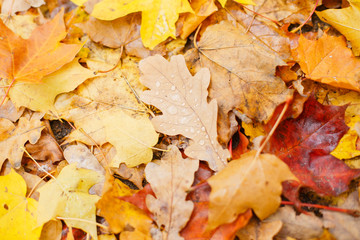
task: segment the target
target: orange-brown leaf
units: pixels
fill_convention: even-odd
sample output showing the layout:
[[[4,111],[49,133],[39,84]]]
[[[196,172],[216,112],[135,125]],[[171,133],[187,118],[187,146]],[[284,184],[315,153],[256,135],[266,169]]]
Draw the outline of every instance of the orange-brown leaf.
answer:
[[[81,47],[79,44],[64,44],[59,42],[66,36],[66,33],[63,18],[63,12],[60,12],[49,22],[36,28],[33,32],[29,39],[24,39],[20,37],[7,28],[1,20],[0,23],[0,77],[6,79],[27,82],[40,82],[42,77],[55,71],[73,59]]]

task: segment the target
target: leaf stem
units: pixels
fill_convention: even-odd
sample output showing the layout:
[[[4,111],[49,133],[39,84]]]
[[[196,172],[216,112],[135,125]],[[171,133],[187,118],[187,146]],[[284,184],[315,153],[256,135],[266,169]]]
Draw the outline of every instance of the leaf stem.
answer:
[[[302,207],[310,207],[327,210],[332,211],[334,211],[343,213],[348,214],[354,217],[360,217],[360,211],[351,209],[346,209],[334,207],[327,206],[315,204],[305,203],[301,203],[300,201],[299,206]],[[281,201],[281,204],[284,205],[294,205],[296,204],[290,201]]]
[[[14,83],[15,82],[15,78],[14,78],[8,87],[2,100],[0,104],[0,108],[2,106],[5,101],[5,100],[7,97],[9,93],[10,89]]]
[[[292,33],[294,33],[301,29],[309,20],[311,18],[315,11],[318,5],[319,0],[316,0],[315,6],[314,7],[312,11],[308,17],[304,22],[305,23],[303,23],[298,27],[290,31]]]

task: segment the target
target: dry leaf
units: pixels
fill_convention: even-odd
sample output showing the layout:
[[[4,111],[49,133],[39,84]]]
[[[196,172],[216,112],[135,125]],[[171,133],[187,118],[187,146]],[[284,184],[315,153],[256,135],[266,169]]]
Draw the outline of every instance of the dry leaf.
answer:
[[[275,212],[280,205],[282,188],[281,183],[286,180],[297,180],[295,176],[292,174],[287,165],[274,155],[268,154],[261,154],[256,159],[256,151],[254,150],[242,155],[239,159],[231,161],[224,169],[217,174],[209,178],[208,182],[211,187],[209,215],[209,222],[208,229],[213,229],[223,224],[233,222],[239,214],[244,213],[247,209],[252,208],[256,215],[262,220]]]
[[[249,117],[261,121],[265,121],[270,118],[275,108],[281,103],[285,101],[287,97],[291,95],[292,91],[286,88],[285,84],[281,79],[274,76],[276,66],[285,64],[279,57],[279,56],[260,42],[245,33],[246,32],[234,27],[229,21],[223,21],[219,24],[216,24],[208,27],[204,33],[198,45],[199,57],[191,60],[189,64],[200,65],[209,68],[211,73],[211,83],[209,91],[209,95],[211,99],[216,99],[219,105],[219,117],[218,121],[219,135],[221,141],[227,143],[231,136],[230,125],[228,117],[230,111],[236,108]]]
[[[336,239],[341,240],[349,240],[358,239],[360,235],[360,227],[359,229],[360,222],[360,218],[351,216],[347,214],[331,211],[327,211],[321,210],[324,220],[324,227],[329,229],[329,231]],[[358,190],[349,195],[344,204],[343,203],[340,207],[344,209],[351,209],[355,210],[360,211],[359,196]]]
[[[325,33],[320,39],[314,41],[312,40],[307,40],[302,34],[299,39],[299,45],[293,52],[294,57],[299,61],[302,71],[306,73],[306,77],[311,79],[317,81],[331,85],[335,87],[345,88],[357,91],[360,91],[360,60],[356,58],[347,46],[346,39],[342,36],[338,37],[329,35]],[[346,64],[343,64],[345,60]]]
[[[250,221],[246,226],[238,231],[236,235],[239,239],[240,240],[272,240],[275,235],[279,232],[282,226],[283,225],[281,221],[264,222],[264,221],[260,222],[260,221],[253,218]]]
[[[206,161],[209,163],[210,168],[217,171],[223,168],[226,164],[230,153],[217,142],[217,133],[216,129],[217,115],[217,104],[215,99],[208,104],[207,97],[207,89],[210,81],[210,77],[208,69],[202,69],[193,77],[189,72],[185,63],[184,57],[180,55],[173,56],[169,62],[161,56],[157,55],[145,59],[140,62],[140,69],[143,74],[140,80],[146,86],[152,90],[141,93],[141,99],[145,102],[155,106],[162,111],[163,115],[153,118],[152,122],[156,130],[168,135],[175,135],[180,134],[194,141],[185,150],[185,154],[190,157]]]
[[[187,190],[191,187],[194,179],[194,174],[200,165],[198,160],[183,159],[180,152],[176,146],[170,146],[168,151],[160,161],[152,162],[148,163],[145,169],[146,179],[150,184],[156,196],[147,195],[146,200],[146,204],[149,209],[154,215],[154,219],[159,227],[163,227],[162,235],[164,239],[184,239],[179,235],[179,231],[185,226],[191,215],[193,208],[193,203],[190,201],[186,201]]]
[[[10,120],[4,119],[0,119],[0,124],[1,128],[0,135],[0,167],[6,159],[8,159],[13,167],[17,169],[21,167],[21,162],[24,151],[24,146],[27,141],[33,144],[37,142],[40,137],[42,129],[44,128],[44,124],[40,120],[44,114],[35,114],[29,119],[26,117],[21,117],[15,126]]]
[[[318,237],[322,234],[323,230],[323,224],[321,220],[313,214],[311,213],[297,215],[297,214],[291,206],[284,206],[279,209],[276,213],[272,215],[264,221],[269,223],[281,220],[283,222],[283,226],[276,238],[282,239],[286,239],[286,237],[293,237],[299,240],[307,240],[312,239]]]
[[[31,7],[39,7],[44,4],[45,4],[44,0],[5,0],[2,2],[1,9],[1,14],[11,15],[15,15],[16,12],[25,11],[29,9]]]
[[[71,218],[83,219],[87,221],[71,220],[64,220],[67,226],[79,228],[87,232],[96,240],[97,240],[97,232],[95,222],[96,222],[95,214],[96,210],[95,205],[99,198],[98,196],[89,194],[88,191],[91,186],[100,181],[103,178],[97,173],[87,169],[80,169],[76,167],[76,163],[63,168],[56,180],[51,180],[44,185],[44,186],[37,190],[40,194],[38,213],[38,224],[43,224],[56,217]],[[90,224],[86,221],[94,222],[94,224]]]
[[[17,109],[11,100],[6,100],[2,106],[0,106],[0,118],[4,118],[9,120],[13,122],[15,122],[20,118],[23,113],[25,109],[24,107],[21,107]],[[0,91],[0,99],[3,99],[5,95],[5,92]]]
[[[44,225],[41,233],[40,240],[60,240],[62,235],[62,223],[60,220],[56,220],[56,221],[51,220],[45,224]]]

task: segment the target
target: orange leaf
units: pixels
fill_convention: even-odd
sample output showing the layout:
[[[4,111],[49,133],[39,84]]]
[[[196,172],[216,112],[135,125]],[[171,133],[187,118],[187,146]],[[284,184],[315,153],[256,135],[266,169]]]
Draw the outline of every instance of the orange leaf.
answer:
[[[33,32],[29,39],[24,39],[14,33],[0,21],[0,78],[25,82],[40,82],[44,76],[53,72],[72,60],[80,49],[82,45],[80,44],[64,44],[59,42],[66,36],[65,26],[63,19],[63,11],[62,11],[54,17],[54,19],[47,23],[36,28]]]

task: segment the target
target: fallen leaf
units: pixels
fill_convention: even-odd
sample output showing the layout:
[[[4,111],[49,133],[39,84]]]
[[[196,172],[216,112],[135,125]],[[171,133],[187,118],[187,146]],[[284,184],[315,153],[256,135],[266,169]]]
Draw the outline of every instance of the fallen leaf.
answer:
[[[74,59],[73,61],[65,65],[60,69],[44,77],[40,83],[31,83],[17,82],[11,87],[9,95],[16,107],[24,106],[34,111],[38,111],[45,112],[50,110],[52,111],[56,111],[54,107],[54,102],[57,95],[74,90],[77,86],[89,78],[95,77],[94,72],[81,66],[78,62],[78,59]]]
[[[277,233],[279,232],[282,227],[282,221],[278,220],[278,221],[267,222],[257,220],[253,218],[250,221],[245,227],[240,229],[237,233],[236,236],[241,240],[251,239],[252,240],[272,240]]]
[[[307,78],[324,83],[328,84],[335,87],[345,88],[357,91],[360,91],[360,60],[355,57],[347,46],[345,38],[342,36],[338,37],[329,35],[325,33],[319,40],[308,40],[302,35],[300,35],[299,42],[299,46],[293,50],[293,56],[298,60],[302,70],[306,75]],[[342,63],[346,60],[346,64]]]
[[[268,151],[276,155],[286,163],[294,174],[299,180],[301,186],[310,187],[318,194],[331,195],[338,195],[348,189],[348,185],[350,181],[360,175],[360,169],[351,169],[343,162],[329,154],[337,145],[340,139],[349,129],[344,122],[344,112],[348,106],[325,106],[317,102],[314,97],[311,97],[305,102],[303,112],[295,119],[290,118],[281,122],[269,142]],[[285,190],[285,196],[294,200],[295,195],[287,195]]]
[[[151,50],[157,45],[169,37],[175,38],[175,24],[178,19],[179,14],[185,12],[193,12],[192,8],[187,0],[175,0],[171,1],[153,0],[137,0],[129,2],[126,0],[119,0],[115,1],[111,0],[103,0],[95,5],[91,15],[102,20],[113,20],[117,18],[122,17],[134,12],[142,11],[142,20],[140,33],[144,46],[150,48]]]
[[[140,37],[140,16],[136,14],[129,14],[129,15],[110,21],[99,20],[91,16],[86,23],[80,24],[80,26],[89,36],[94,42],[100,43],[108,47],[114,48],[118,48],[127,44],[131,42]]]
[[[360,230],[358,227],[360,223],[360,218],[351,216],[347,214],[331,211],[321,210],[324,220],[324,227],[328,228],[330,233],[337,239],[345,240],[349,240],[356,239],[360,236]],[[350,209],[360,211],[359,196],[358,190],[349,195],[344,204],[338,207],[345,209]]]
[[[112,169],[115,173],[119,175],[121,179],[124,179],[130,181],[138,187],[138,189],[142,189],[143,187],[143,182],[145,178],[144,169],[144,165],[141,165],[135,168],[130,168],[125,165],[127,164],[122,163],[119,167],[120,168]]]
[[[38,225],[36,220],[37,216],[37,212],[38,202],[31,198],[25,197],[26,191],[26,184],[23,178],[12,169],[8,175],[4,176],[0,176],[0,200],[1,204],[0,213],[0,233],[2,239],[24,239],[35,240],[39,239],[41,233],[42,225]]]
[[[307,212],[307,214],[302,213],[298,215],[290,205],[282,207],[275,213],[265,220],[265,223],[271,223],[276,222],[280,220],[283,224],[283,225],[279,233],[276,237],[280,239],[286,239],[286,237],[293,237],[299,240],[307,240],[312,239],[318,237],[322,234],[323,230],[323,224],[321,219],[317,217],[312,213]]]
[[[111,229],[115,233],[120,233],[121,239],[138,239],[151,240],[150,229],[152,226],[152,219],[144,212],[138,208],[134,205],[130,203],[120,199],[119,197],[132,195],[137,191],[132,190],[123,183],[117,179],[113,179],[111,188],[103,195],[96,205],[99,210],[99,215],[105,218],[108,223]]]
[[[37,142],[41,135],[44,125],[40,120],[44,114],[35,114],[29,118],[25,117],[21,117],[16,125],[9,120],[1,118],[0,121],[1,130],[0,135],[0,167],[7,158],[12,166],[17,169],[20,168],[23,155],[24,151],[24,146],[27,141],[33,144]]]
[[[246,114],[250,118],[260,121],[266,121],[269,119],[277,105],[285,101],[287,97],[291,95],[292,91],[286,88],[285,83],[279,78],[274,76],[276,65],[286,65],[273,51],[263,44],[245,33],[245,29],[235,28],[229,21],[221,21],[223,22],[208,27],[202,36],[198,45],[199,56],[190,62],[196,66],[196,62],[200,62],[202,67],[209,67],[211,75],[211,84],[209,90],[209,95],[210,99],[216,99],[219,105],[219,110],[218,127],[219,137],[222,142],[227,143],[231,137],[230,124],[228,117],[230,111],[236,108],[242,113]],[[255,64],[247,64],[251,62]]]
[[[260,219],[264,219],[276,211],[280,205],[282,188],[281,183],[286,180],[298,180],[290,171],[287,165],[282,162],[279,158],[271,154],[262,154],[256,157],[256,151],[254,150],[244,154],[238,159],[232,161],[221,171],[207,180],[211,188],[209,214],[209,222],[208,229],[213,229],[220,225],[231,222],[240,214],[251,208]]]
[[[82,45],[76,44],[67,44],[59,43],[66,35],[63,19],[63,12],[61,12],[49,22],[36,28],[33,32],[29,39],[23,39],[15,34],[0,21],[0,58],[2,63],[0,66],[0,77],[10,80],[14,80],[24,82],[39,83],[44,76],[57,70],[62,66],[72,60],[80,49]]]
[[[242,4],[248,4],[255,5],[254,1],[250,0],[233,0],[235,1]],[[223,7],[225,7],[225,5],[227,2],[227,0],[218,0],[222,6]]]
[[[2,106],[0,106],[0,118],[4,118],[9,120],[13,122],[15,122],[20,118],[23,113],[25,109],[24,107],[16,108],[12,101],[9,98],[6,102],[6,99]],[[0,99],[3,99],[5,96],[5,92],[0,91]]]
[[[62,223],[59,219],[55,221],[52,220],[43,225],[43,228],[41,233],[40,240],[60,240],[62,235]]]
[[[30,38],[31,34],[37,26],[35,22],[37,15],[33,15],[29,14],[25,15],[15,15],[10,17],[12,18],[9,18],[5,15],[0,14],[0,18],[6,26],[7,27],[16,34],[20,36],[22,38],[26,39]]]
[[[149,209],[154,215],[154,219],[158,226],[164,227],[162,233],[163,239],[181,239],[179,232],[185,226],[191,215],[193,208],[193,203],[190,201],[186,201],[187,190],[190,188],[194,179],[194,174],[199,165],[199,160],[183,159],[180,152],[176,146],[170,146],[169,151],[164,155],[160,161],[152,162],[148,163],[145,169],[146,179],[150,184],[156,196],[147,195],[146,200],[146,204]]]
[[[95,204],[99,199],[99,197],[95,195],[90,195],[88,191],[90,187],[100,181],[103,178],[97,173],[87,169],[81,169],[77,168],[76,164],[72,164],[63,168],[56,180],[53,179],[37,190],[40,194],[38,210],[38,224],[43,224],[56,217],[69,218],[64,220],[67,226],[79,228],[89,233],[91,237],[97,240],[96,220],[95,215],[96,211]],[[90,225],[87,221],[95,223]]]
[[[351,42],[354,55],[359,56],[360,54],[360,2],[357,0],[349,0],[350,6],[345,8],[339,9],[329,9],[321,12],[317,11],[316,12],[320,19],[325,22],[330,24],[340,32]]]
[[[217,115],[217,104],[215,99],[208,103],[207,98],[207,89],[210,82],[210,75],[208,69],[203,68],[193,77],[189,72],[185,63],[184,57],[180,55],[173,56],[169,62],[161,56],[157,55],[145,59],[140,62],[140,69],[143,74],[140,81],[151,90],[141,93],[141,99],[145,102],[155,106],[162,111],[163,115],[152,118],[152,122],[156,130],[168,135],[175,135],[180,134],[194,141],[185,150],[185,154],[189,157],[207,161],[211,169],[217,171],[221,169],[226,165],[229,154],[228,150],[224,149],[217,141],[217,133],[216,129]]]
[[[31,7],[39,7],[44,4],[45,4],[44,0],[5,0],[2,2],[1,9],[1,14],[14,15],[15,15],[16,12],[25,11],[29,9]]]

